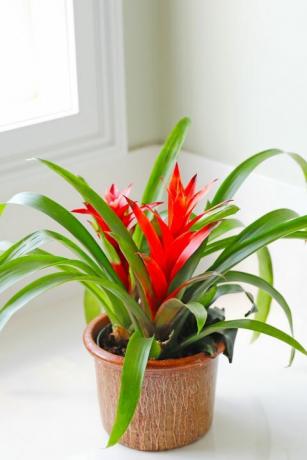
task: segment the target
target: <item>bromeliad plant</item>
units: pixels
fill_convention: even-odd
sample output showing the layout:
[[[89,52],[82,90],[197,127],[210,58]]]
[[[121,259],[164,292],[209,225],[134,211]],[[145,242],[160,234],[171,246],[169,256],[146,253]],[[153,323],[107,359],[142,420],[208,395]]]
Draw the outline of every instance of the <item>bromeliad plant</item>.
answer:
[[[40,274],[42,269],[53,268],[54,273],[41,276],[17,292],[0,310],[0,325],[4,325],[12,315],[35,297],[53,287],[75,280],[85,286],[85,315],[88,322],[103,311],[108,315],[112,328],[112,341],[124,346],[125,354],[117,415],[108,445],[116,443],[127,429],[136,408],[148,359],[176,358],[199,352],[214,354],[218,343],[224,341],[226,354],[231,362],[236,334],[239,328],[253,330],[254,338],[263,333],[285,342],[292,348],[290,364],[293,360],[295,349],[307,355],[303,346],[294,339],[292,315],[288,304],[284,298],[273,286],[272,262],[267,245],[281,238],[307,239],[307,216],[299,216],[291,209],[278,209],[268,213],[242,229],[243,223],[232,217],[239,209],[231,200],[244,181],[260,163],[285,152],[273,149],[256,154],[235,168],[219,187],[211,202],[207,201],[204,211],[198,211],[201,201],[214,183],[197,190],[196,175],[184,186],[176,159],[185,137],[189,122],[186,118],[180,121],[170,135],[156,160],[140,204],[130,198],[131,186],[121,192],[113,184],[102,199],[85,180],[56,164],[46,160],[38,160],[69,183],[81,195],[85,207],[69,211],[46,196],[26,192],[15,195],[6,204],[26,205],[41,211],[61,225],[73,238],[51,230],[38,230],[10,246],[0,257],[0,288],[2,292],[31,273]],[[226,320],[224,311],[215,306],[219,297],[233,293],[243,293],[252,304],[243,319]],[[289,323],[290,335],[266,323],[273,298],[283,310]],[[235,270],[235,265],[255,253],[258,257],[260,276]],[[73,258],[58,256],[42,250],[42,245],[54,239],[75,254]],[[94,237],[78,219],[75,214],[85,214],[91,217],[91,223],[98,237]],[[207,255],[216,256],[209,269],[202,273],[197,267]],[[299,165],[307,180],[307,162],[297,154],[287,154]],[[239,283],[252,285],[260,290],[256,299]],[[160,200],[167,183],[167,203],[165,208]],[[236,235],[224,237],[231,229]]]

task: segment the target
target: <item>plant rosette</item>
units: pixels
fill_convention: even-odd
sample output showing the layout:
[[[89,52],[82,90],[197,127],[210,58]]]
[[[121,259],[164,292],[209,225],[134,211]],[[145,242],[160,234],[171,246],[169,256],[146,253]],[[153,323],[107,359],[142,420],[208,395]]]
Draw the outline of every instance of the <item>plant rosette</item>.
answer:
[[[185,186],[182,181],[177,157],[186,135],[189,120],[185,117],[174,127],[156,160],[140,203],[130,198],[131,185],[121,193],[113,183],[103,198],[81,177],[50,161],[37,160],[69,183],[82,197],[84,207],[69,211],[47,196],[29,192],[18,193],[0,207],[2,212],[8,204],[29,206],[45,214],[61,225],[71,236],[46,229],[36,231],[3,249],[0,255],[0,293],[33,274],[38,277],[18,290],[0,309],[0,327],[4,326],[11,316],[45,291],[68,282],[78,282],[84,286],[84,309],[87,325],[83,342],[95,359],[99,399],[103,423],[109,435],[108,447],[120,442],[135,449],[156,451],[174,448],[193,442],[207,432],[212,420],[218,354],[224,353],[231,363],[238,329],[252,330],[254,340],[262,333],[287,343],[291,348],[289,364],[293,362],[296,349],[306,355],[307,351],[293,336],[293,322],[291,310],[283,295],[273,286],[273,266],[268,245],[281,238],[307,239],[307,216],[300,216],[291,209],[277,209],[266,214],[246,226],[234,216],[239,210],[232,200],[237,190],[258,165],[275,156],[287,154],[300,168],[307,179],[307,163],[300,155],[275,149],[266,150],[250,157],[233,170],[220,185],[212,199],[201,206],[202,201],[214,185],[215,181],[197,191],[196,174]],[[244,318],[227,320],[223,309],[218,308],[219,298],[234,293],[245,295],[248,306]],[[267,323],[273,298],[283,311],[289,324],[289,334]],[[260,275],[234,270],[238,263],[257,253]],[[44,251],[41,246],[50,241],[56,241],[72,252],[72,258]],[[209,255],[215,259],[204,273],[199,269],[200,262]],[[80,213],[91,217],[91,228],[87,228],[77,217]],[[248,291],[247,284],[258,288],[257,299]],[[42,275],[42,271],[51,268],[54,272]],[[166,188],[166,205],[161,199]]]

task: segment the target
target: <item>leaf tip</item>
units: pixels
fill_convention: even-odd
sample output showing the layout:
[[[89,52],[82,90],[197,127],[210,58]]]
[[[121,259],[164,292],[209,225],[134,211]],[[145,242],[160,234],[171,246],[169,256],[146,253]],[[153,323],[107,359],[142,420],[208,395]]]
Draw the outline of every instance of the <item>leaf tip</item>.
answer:
[[[0,203],[0,217],[2,215],[6,207],[6,203]]]

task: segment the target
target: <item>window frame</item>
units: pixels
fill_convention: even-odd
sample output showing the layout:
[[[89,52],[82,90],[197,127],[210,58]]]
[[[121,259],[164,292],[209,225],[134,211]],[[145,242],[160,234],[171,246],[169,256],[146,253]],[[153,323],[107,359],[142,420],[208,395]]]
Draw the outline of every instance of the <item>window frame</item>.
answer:
[[[124,83],[123,40],[122,11],[121,0],[73,0],[75,31],[75,40],[79,103],[79,113],[52,120],[18,128],[0,133],[1,174],[2,178],[12,174],[24,173],[27,168],[31,168],[31,162],[24,162],[26,158],[37,156],[68,163],[81,159],[88,161],[98,155],[118,155],[127,153]]]

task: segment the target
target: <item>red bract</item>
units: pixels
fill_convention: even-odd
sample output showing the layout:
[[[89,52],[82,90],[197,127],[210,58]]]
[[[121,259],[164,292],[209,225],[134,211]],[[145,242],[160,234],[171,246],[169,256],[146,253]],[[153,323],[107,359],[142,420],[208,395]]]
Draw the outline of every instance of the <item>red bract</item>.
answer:
[[[116,261],[111,261],[113,268],[128,291],[131,291],[131,283],[129,269],[129,265],[120,248],[118,243],[110,234],[110,229],[101,215],[97,211],[95,208],[88,203],[84,203],[85,208],[75,209],[71,212],[82,214],[86,214],[92,216],[96,224],[95,226],[98,236],[102,236],[103,235],[113,248],[116,254]],[[105,194],[104,198],[107,203],[120,219],[127,229],[131,229],[134,224],[134,214],[130,212],[126,197],[130,194],[131,188],[131,184],[124,191],[119,191],[116,185],[112,184]],[[160,203],[156,202],[146,206],[146,208],[152,209]]]
[[[111,261],[113,268],[128,291],[130,289],[129,265],[118,245],[115,239],[110,236],[110,229],[100,214],[88,203],[84,203],[85,208],[75,209],[72,212],[91,215],[96,223],[97,227],[96,229],[99,236],[103,234],[114,249],[117,255],[118,261]],[[120,192],[115,184],[112,184],[105,194],[104,199],[129,230],[133,224],[134,215],[129,211],[129,206],[126,201],[125,196],[129,195],[131,190],[131,185],[121,192]]]
[[[210,185],[201,189],[199,192],[195,192],[196,184],[196,174],[190,181],[184,189],[180,175],[179,166],[176,164],[168,189],[168,219],[167,224],[158,212],[150,209],[154,216],[152,221],[148,218],[146,214],[136,202],[126,198],[136,219],[146,238],[149,249],[149,255],[145,254],[141,254],[152,284],[154,296],[148,299],[153,319],[158,308],[161,304],[169,295],[170,286],[177,274],[202,243],[208,236],[217,223],[211,223],[196,231],[192,230],[192,225],[202,217],[204,213],[192,218],[192,213],[199,200],[208,192]]]

